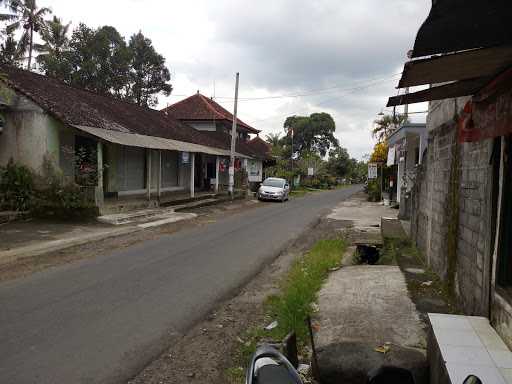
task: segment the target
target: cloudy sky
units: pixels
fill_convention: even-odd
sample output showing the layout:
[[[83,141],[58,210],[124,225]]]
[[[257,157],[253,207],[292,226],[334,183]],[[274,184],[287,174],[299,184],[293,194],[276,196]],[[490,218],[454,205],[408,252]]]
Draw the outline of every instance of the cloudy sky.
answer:
[[[240,92],[239,115],[241,119],[261,130],[263,135],[272,132],[283,132],[282,124],[287,116],[325,111],[334,117],[336,124],[336,135],[352,156],[359,158],[374,146],[369,131],[376,116],[385,106],[387,97],[396,93],[395,87],[408,50],[412,48],[416,32],[427,15],[431,5],[431,0],[230,0],[91,0],[79,3],[67,0],[39,0],[39,6],[49,6],[55,14],[75,26],[81,21],[92,27],[112,25],[127,37],[140,30],[152,40],[157,50],[166,57],[168,66],[172,73],[173,94],[168,98],[160,97],[161,107],[178,101],[198,90],[207,96],[216,96],[216,100],[229,110],[233,110],[234,80],[236,72],[240,72]],[[412,111],[424,111],[425,105],[410,106]],[[414,121],[424,121],[425,114],[414,114]]]

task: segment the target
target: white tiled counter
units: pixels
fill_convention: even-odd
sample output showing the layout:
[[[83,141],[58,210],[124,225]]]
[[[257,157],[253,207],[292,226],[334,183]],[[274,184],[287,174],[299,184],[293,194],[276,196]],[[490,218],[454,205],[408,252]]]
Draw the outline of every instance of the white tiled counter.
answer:
[[[428,313],[431,326],[429,334],[427,353],[430,366],[430,384],[461,384],[468,375],[475,375],[479,377],[483,384],[512,384],[512,354],[496,332],[491,326],[487,318]]]

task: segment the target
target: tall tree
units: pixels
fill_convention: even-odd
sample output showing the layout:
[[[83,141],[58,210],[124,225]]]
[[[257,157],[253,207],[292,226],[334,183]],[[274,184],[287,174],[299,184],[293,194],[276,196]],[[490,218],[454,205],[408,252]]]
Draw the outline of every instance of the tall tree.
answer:
[[[281,138],[281,134],[279,133],[271,133],[266,135],[266,141],[272,146],[276,146],[280,145]]]
[[[334,175],[332,176],[342,177],[346,176],[349,172],[352,165],[352,160],[346,148],[339,146],[332,149],[329,153],[329,158],[327,162],[327,168],[330,174]]]
[[[22,63],[23,55],[20,55],[17,42],[13,35],[9,33],[0,45],[0,64],[5,65],[9,65],[19,67]]]
[[[69,45],[70,47],[69,53],[63,55],[71,67],[70,84],[103,94],[110,94],[118,97],[122,97],[122,91],[128,82],[129,70],[129,61],[130,55],[125,42],[123,38],[115,28],[107,26],[94,30],[81,23],[73,32]]]
[[[392,115],[384,115],[379,119],[374,121],[374,127],[372,130],[372,136],[380,142],[384,141],[399,127],[403,124],[410,122],[407,115],[400,114],[396,114],[394,118]]]
[[[39,63],[41,70],[47,74],[64,80],[69,80],[69,76],[71,72],[71,68],[69,64],[69,60],[66,60],[65,56],[69,51],[69,41],[68,34],[71,23],[64,25],[59,17],[54,16],[53,19],[47,22],[47,27],[41,31],[41,37],[43,41],[43,44],[35,44],[35,49],[40,52],[37,58],[37,62]]]
[[[291,133],[293,130],[293,154],[316,153],[322,157],[325,156],[331,147],[337,147],[339,144],[334,135],[335,129],[335,123],[332,117],[327,113],[314,113],[309,116],[291,116],[286,119],[283,127],[288,134],[285,139],[287,145],[291,145]]]
[[[167,96],[172,92],[172,86],[168,83],[170,80],[170,73],[168,69],[165,65],[165,58],[155,50],[150,39],[147,38],[140,32],[130,37],[129,48],[131,56],[130,67],[130,84],[125,97],[139,105],[146,106],[153,106],[157,104],[158,100],[156,94],[161,92]]]
[[[6,29],[6,33],[9,35],[19,28],[23,29],[21,36],[17,44],[18,56],[24,55],[27,51],[28,53],[27,69],[30,70],[32,62],[34,45],[34,33],[38,33],[46,27],[45,15],[52,13],[50,9],[45,7],[39,8],[37,7],[36,0],[9,0],[9,8],[15,13],[2,15],[2,20],[10,22]]]

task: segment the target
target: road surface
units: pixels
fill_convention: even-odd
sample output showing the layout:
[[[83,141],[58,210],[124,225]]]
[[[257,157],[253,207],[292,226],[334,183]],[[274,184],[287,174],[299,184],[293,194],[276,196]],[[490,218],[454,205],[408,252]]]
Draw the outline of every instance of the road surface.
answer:
[[[46,270],[24,278],[0,284],[0,382],[8,384],[39,383],[111,383],[126,382],[167,347],[172,335],[185,332],[187,328],[213,310],[219,301],[232,293],[253,276],[290,241],[298,236],[312,223],[338,202],[348,197],[361,188],[352,187],[344,189],[312,194],[283,203],[269,203],[263,207],[242,212],[204,226],[188,229],[90,259]]]

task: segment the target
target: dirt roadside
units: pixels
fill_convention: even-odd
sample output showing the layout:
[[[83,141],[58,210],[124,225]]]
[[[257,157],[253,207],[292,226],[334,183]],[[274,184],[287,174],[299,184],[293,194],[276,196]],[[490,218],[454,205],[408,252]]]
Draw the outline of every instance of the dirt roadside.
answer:
[[[265,318],[263,303],[268,295],[278,293],[278,283],[295,259],[311,248],[317,240],[336,235],[339,229],[346,227],[350,223],[325,219],[321,219],[304,231],[302,235],[282,251],[273,262],[265,267],[233,297],[221,303],[213,313],[190,329],[186,334],[175,335],[168,340],[170,347],[131,380],[128,384],[197,383],[222,384],[235,382],[227,373],[227,369],[235,366],[234,357],[241,341],[240,337],[248,329],[265,325],[271,320]]]
[[[119,249],[129,247],[140,242],[155,239],[163,235],[171,234],[181,230],[209,224],[229,215],[239,214],[251,209],[260,208],[273,202],[265,203],[250,199],[224,202],[220,204],[193,209],[186,211],[198,214],[197,218],[186,221],[182,221],[132,233],[109,238],[41,255],[19,259],[0,265],[0,282],[19,278],[52,267],[94,257],[100,254],[109,254]]]

